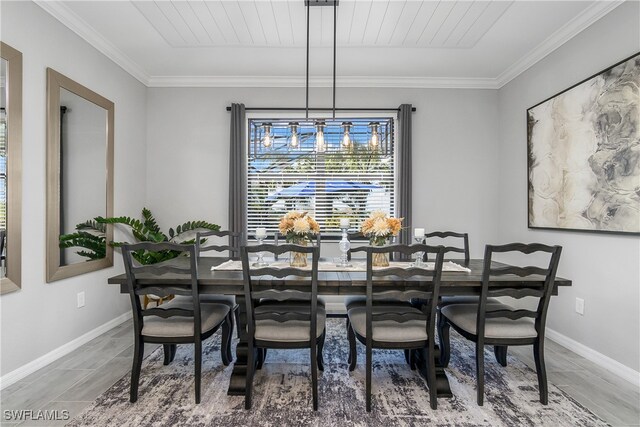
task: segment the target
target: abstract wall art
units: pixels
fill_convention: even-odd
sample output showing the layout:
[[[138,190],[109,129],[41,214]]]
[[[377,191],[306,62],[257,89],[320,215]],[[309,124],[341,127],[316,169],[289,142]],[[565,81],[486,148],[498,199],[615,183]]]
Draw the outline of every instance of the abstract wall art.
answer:
[[[530,228],[538,228],[640,234],[640,52],[526,110],[527,112],[528,176],[528,224]]]

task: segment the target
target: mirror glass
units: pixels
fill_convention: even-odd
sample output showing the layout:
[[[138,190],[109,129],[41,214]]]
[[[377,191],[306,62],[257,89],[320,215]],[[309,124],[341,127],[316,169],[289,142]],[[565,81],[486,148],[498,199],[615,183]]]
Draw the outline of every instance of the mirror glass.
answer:
[[[0,220],[0,290],[2,294],[20,289],[21,283],[21,240],[22,186],[21,174],[22,168],[21,144],[22,140],[22,53],[0,41]]]
[[[106,243],[112,240],[112,227],[96,223],[95,217],[112,217],[113,181],[113,134],[114,104],[95,92],[52,69],[48,69],[47,179],[47,281],[49,282],[113,266],[113,249]]]

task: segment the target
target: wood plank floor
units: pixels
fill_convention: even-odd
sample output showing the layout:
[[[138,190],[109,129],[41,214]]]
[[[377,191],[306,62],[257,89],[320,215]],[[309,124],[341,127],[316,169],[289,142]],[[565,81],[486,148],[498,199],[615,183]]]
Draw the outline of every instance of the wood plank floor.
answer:
[[[17,410],[58,410],[60,414],[66,409],[71,419],[78,414],[119,379],[130,372],[133,347],[131,334],[132,322],[127,321],[60,359],[1,391],[0,396],[2,415],[0,426],[60,426],[66,424],[66,420],[11,422],[5,418],[6,411]],[[549,382],[561,388],[579,402],[613,426],[640,426],[640,391],[632,385],[600,367],[551,341],[546,341],[546,356]],[[535,369],[531,347],[509,348],[509,353]],[[150,354],[157,346],[147,345],[145,353]]]

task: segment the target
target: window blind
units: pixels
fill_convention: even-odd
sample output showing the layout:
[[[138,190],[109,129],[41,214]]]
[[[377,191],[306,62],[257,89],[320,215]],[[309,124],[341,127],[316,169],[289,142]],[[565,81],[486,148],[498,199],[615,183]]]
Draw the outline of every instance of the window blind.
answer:
[[[280,218],[290,210],[306,211],[318,221],[323,235],[339,233],[339,222],[341,218],[350,218],[352,229],[357,229],[362,221],[373,211],[381,210],[393,215],[395,211],[395,163],[393,118],[353,118],[325,122],[324,129],[325,151],[319,151],[316,123],[312,121],[253,119],[249,120],[247,179],[247,210],[248,230],[250,237],[257,227],[265,227],[270,234],[277,231]],[[343,121],[349,123],[349,145],[343,145],[344,131]],[[297,143],[292,141],[291,122],[297,123],[296,127]],[[372,121],[377,132],[377,142],[372,144]],[[265,145],[265,132],[269,130],[269,137]]]

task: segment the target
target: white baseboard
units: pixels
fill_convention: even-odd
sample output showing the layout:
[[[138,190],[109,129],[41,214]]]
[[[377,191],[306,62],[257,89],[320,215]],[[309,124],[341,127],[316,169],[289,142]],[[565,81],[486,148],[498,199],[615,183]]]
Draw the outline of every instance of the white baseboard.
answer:
[[[574,340],[552,329],[546,328],[545,334],[547,338],[568,349],[614,374],[640,388],[640,373],[629,367]]]
[[[132,313],[129,311],[105,323],[77,338],[26,364],[0,377],[0,390],[1,390],[17,382],[58,359],[80,347],[95,338],[126,321],[132,317]]]

